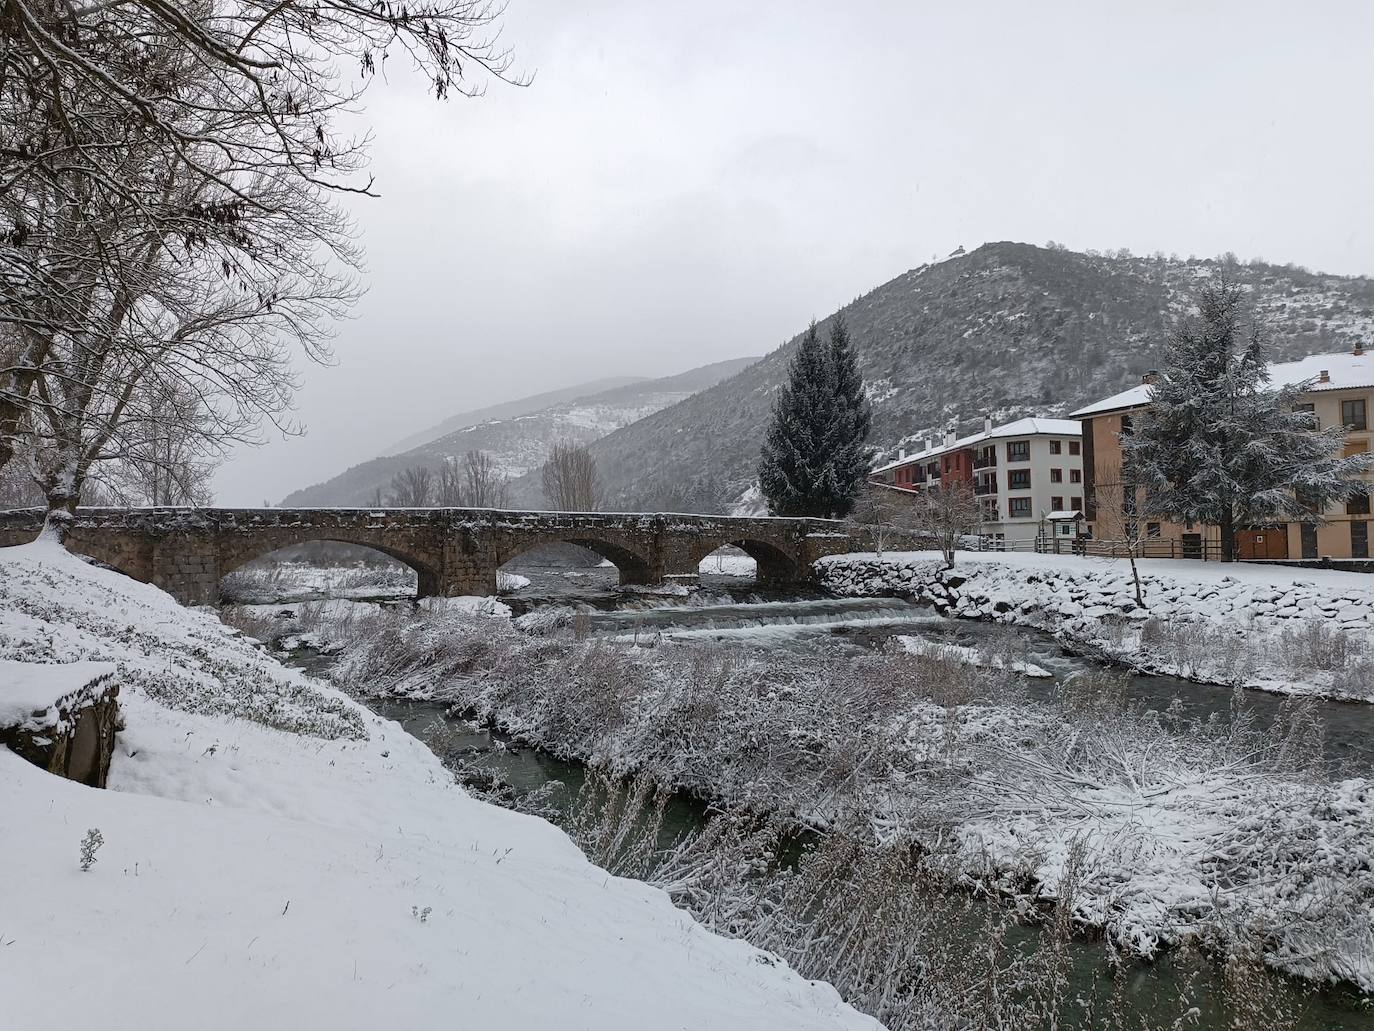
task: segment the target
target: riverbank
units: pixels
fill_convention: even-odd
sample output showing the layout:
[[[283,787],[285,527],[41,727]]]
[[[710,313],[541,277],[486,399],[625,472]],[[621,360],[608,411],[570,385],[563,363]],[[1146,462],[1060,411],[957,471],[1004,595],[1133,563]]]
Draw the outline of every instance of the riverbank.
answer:
[[[890,650],[862,655],[785,655],[703,644],[634,648],[553,628],[534,636],[501,621],[391,613],[378,615],[344,652],[336,674],[345,682],[438,701],[547,751],[625,775],[643,775],[706,800],[820,829],[857,826],[889,848],[917,847],[946,872],[1034,908],[1058,900],[1072,880],[1071,921],[1139,957],[1191,943],[1225,957],[1257,955],[1287,973],[1374,989],[1374,862],[1374,797],[1367,779],[1330,780],[1323,771],[1319,728],[1300,705],[1266,730],[1240,712],[1227,726],[1129,705],[1110,676],[1074,678],[1050,700],[1029,699],[1013,655],[979,670],[957,655]]]
[[[1140,670],[1204,683],[1246,687],[1279,693],[1374,703],[1374,579],[1362,574],[1260,565],[1151,560],[1138,561],[1144,607],[1138,605],[1130,567],[1126,560],[1014,553],[960,553],[952,570],[930,552],[838,555],[816,563],[820,580],[828,590],[845,597],[896,596],[927,602],[948,615],[1007,623],[1052,633],[1066,644],[1086,648]]]
[[[639,1028],[874,1028],[825,985],[808,982],[759,949],[709,933],[654,888],[613,877],[589,863],[561,832],[539,820],[485,805],[464,794],[428,748],[340,692],[282,664],[208,614],[180,608],[163,592],[85,563],[47,543],[0,549],[0,657],[35,664],[92,660],[115,665],[124,723],[106,791],[52,777],[0,748],[1,989],[7,1019],[23,1027],[50,1023],[55,998],[99,998],[103,1021],[113,1027],[176,1028],[418,1027],[455,1020],[471,1026]],[[87,872],[79,864],[82,837],[93,828],[105,839]]]

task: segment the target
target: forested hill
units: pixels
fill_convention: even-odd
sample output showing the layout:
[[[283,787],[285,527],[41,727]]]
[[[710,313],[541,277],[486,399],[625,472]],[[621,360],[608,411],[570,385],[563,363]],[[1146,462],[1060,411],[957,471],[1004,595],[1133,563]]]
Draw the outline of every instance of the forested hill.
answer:
[[[1317,274],[1296,267],[1117,254],[1108,256],[1003,241],[910,270],[842,308],[860,357],[875,411],[873,442],[893,455],[899,443],[946,429],[971,430],[987,415],[1001,421],[1025,415],[1060,414],[1133,383],[1154,365],[1174,315],[1186,309],[1197,280],[1223,271],[1254,292],[1256,311],[1267,327],[1275,358],[1346,348],[1374,333],[1374,280]],[[755,481],[755,465],[774,390],[783,380],[796,338],[734,377],[613,432],[592,444],[608,491],[607,506],[635,510],[735,508]],[[535,504],[539,496],[532,476],[517,482],[516,500]]]

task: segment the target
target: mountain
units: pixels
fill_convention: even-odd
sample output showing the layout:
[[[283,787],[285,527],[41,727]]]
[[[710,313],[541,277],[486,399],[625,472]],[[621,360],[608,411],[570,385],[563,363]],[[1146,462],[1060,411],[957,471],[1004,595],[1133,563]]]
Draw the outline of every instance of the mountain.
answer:
[[[422,446],[453,432],[487,422],[518,418],[567,402],[647,381],[648,377],[626,376],[622,377],[608,377],[499,404],[449,417],[437,424],[397,442],[382,452],[386,455],[400,454]]]
[[[452,418],[463,425],[432,440],[423,440],[429,430],[415,436],[423,442],[404,451],[369,459],[324,482],[294,492],[281,501],[282,507],[321,507],[371,504],[378,489],[385,493],[392,478],[403,469],[417,465],[435,467],[447,459],[475,449],[490,454],[498,471],[515,478],[533,469],[535,477],[552,443],[560,440],[588,443],[717,383],[759,359],[753,357],[719,362],[660,379],[641,379],[569,397],[569,391],[558,391],[485,409],[474,414],[505,412],[472,425],[464,415]],[[531,402],[555,396],[555,402],[530,410]],[[543,504],[540,493],[529,504]],[[602,387],[603,380],[589,386]]]
[[[1114,253],[1106,255],[1001,241],[910,270],[840,309],[857,350],[874,410],[872,441],[882,457],[895,456],[897,447],[951,430],[962,433],[977,429],[986,415],[999,422],[1026,416],[1056,416],[1131,385],[1154,366],[1173,319],[1188,308],[1198,280],[1223,272],[1249,290],[1276,359],[1345,349],[1374,335],[1374,280],[1326,275],[1291,266]],[[628,510],[742,511],[757,507],[756,463],[774,392],[783,381],[798,337],[718,385],[614,431],[592,444],[607,493],[607,507]],[[538,493],[532,477],[514,483],[515,502],[528,504]]]

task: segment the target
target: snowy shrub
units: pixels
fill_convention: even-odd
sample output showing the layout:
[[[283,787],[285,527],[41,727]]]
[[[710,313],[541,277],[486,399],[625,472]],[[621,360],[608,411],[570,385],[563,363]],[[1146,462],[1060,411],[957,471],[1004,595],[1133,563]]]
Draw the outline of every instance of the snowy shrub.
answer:
[[[83,872],[88,872],[96,860],[96,854],[104,842],[103,836],[98,828],[92,828],[87,831],[80,844],[80,867]]]
[[[1366,652],[1365,640],[1333,626],[1326,619],[1313,618],[1299,621],[1296,627],[1284,628],[1280,640],[1280,654],[1287,669],[1295,675],[1317,671],[1341,671],[1364,656]]]

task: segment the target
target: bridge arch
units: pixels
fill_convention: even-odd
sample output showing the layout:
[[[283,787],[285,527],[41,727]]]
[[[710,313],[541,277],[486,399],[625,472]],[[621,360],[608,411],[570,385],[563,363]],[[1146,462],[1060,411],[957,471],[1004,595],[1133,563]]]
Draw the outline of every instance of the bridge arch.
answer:
[[[774,543],[747,537],[732,539],[715,539],[704,541],[693,550],[693,568],[699,567],[700,562],[715,551],[727,545],[737,547],[753,558],[756,564],[756,579],[760,582],[789,583],[803,579],[804,571],[793,554]]]
[[[438,570],[426,560],[403,548],[379,540],[355,538],[345,534],[323,534],[316,536],[291,535],[291,539],[281,539],[269,534],[262,537],[234,538],[220,545],[217,575],[222,578],[248,563],[295,545],[318,542],[343,544],[372,550],[400,562],[415,572],[417,579],[417,597],[425,597],[442,594],[442,581]]]
[[[570,544],[579,546],[612,563],[619,571],[619,582],[624,585],[652,584],[656,578],[652,563],[648,557],[622,544],[575,532],[567,534],[543,535],[521,540],[498,555],[500,566],[528,552],[550,544]]]

